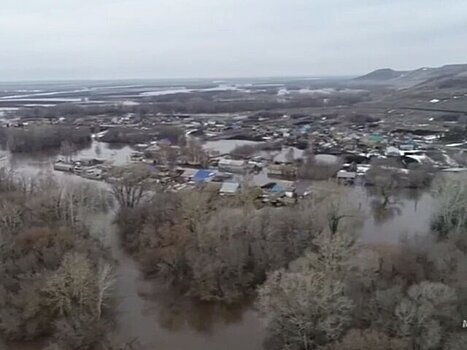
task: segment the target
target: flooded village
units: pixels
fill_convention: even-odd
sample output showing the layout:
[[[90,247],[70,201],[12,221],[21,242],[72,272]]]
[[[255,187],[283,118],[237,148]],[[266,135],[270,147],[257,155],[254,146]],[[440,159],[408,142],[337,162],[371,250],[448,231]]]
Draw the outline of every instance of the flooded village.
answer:
[[[115,167],[146,168],[153,182],[173,191],[177,191],[207,186],[223,195],[236,194],[243,186],[256,187],[263,201],[276,205],[283,205],[309,194],[313,181],[333,180],[344,185],[374,185],[368,172],[375,163],[398,175],[406,188],[418,188],[421,174],[434,174],[440,172],[466,172],[465,142],[447,142],[445,136],[449,129],[441,126],[417,125],[406,128],[381,121],[365,122],[337,122],[337,116],[304,116],[286,115],[263,117],[256,115],[244,115],[204,116],[162,115],[140,121],[132,113],[120,118],[83,118],[69,122],[63,118],[59,120],[40,119],[24,121],[20,119],[4,121],[4,129],[26,130],[57,127],[71,129],[87,130],[89,141],[82,150],[64,141],[59,153],[52,157],[54,171],[68,173],[88,179],[110,182],[115,180],[111,170]]]
[[[224,1],[124,0],[112,1],[60,0],[5,1],[0,9],[0,179],[0,350],[467,350],[467,124],[466,1]]]
[[[31,187],[51,186],[58,199],[43,208],[60,212],[67,201],[81,205],[85,198],[73,192],[78,188],[94,191],[96,196],[112,203],[109,209],[79,216],[73,207],[66,209],[65,222],[73,218],[71,226],[83,223],[91,236],[101,243],[115,263],[114,309],[108,314],[116,323],[110,328],[128,343],[124,350],[136,349],[259,350],[267,347],[272,332],[259,305],[256,286],[264,282],[270,272],[290,266],[309,247],[313,247],[321,231],[325,233],[349,219],[345,232],[355,234],[359,246],[374,249],[383,256],[396,247],[432,241],[433,219],[438,207],[437,183],[467,175],[467,143],[456,122],[440,119],[431,112],[418,112],[408,121],[389,108],[375,112],[321,107],[299,112],[292,109],[277,112],[265,110],[252,112],[188,113],[142,112],[144,106],[118,104],[93,110],[86,101],[77,101],[78,115],[71,113],[72,107],[29,107],[6,111],[0,122],[0,167],[22,184],[31,179]],[[20,341],[10,336],[0,348],[16,350],[39,349],[48,345],[50,333],[33,329],[31,333],[45,335]],[[60,190],[47,183],[52,179]]]

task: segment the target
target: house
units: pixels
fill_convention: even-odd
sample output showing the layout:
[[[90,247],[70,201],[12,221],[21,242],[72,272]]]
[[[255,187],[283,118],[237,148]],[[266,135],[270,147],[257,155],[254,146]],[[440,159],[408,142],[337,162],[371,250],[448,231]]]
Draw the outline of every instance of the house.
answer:
[[[245,161],[241,160],[223,159],[221,159],[218,164],[218,167],[220,171],[230,172],[235,173],[243,173],[246,171],[247,167]]]
[[[299,181],[295,181],[293,185],[294,189],[294,194],[298,197],[305,197],[311,194],[311,181],[305,180],[297,180]]]
[[[279,164],[272,164],[268,166],[267,172],[269,176],[275,176],[279,177],[282,176],[283,172],[283,166]]]
[[[76,164],[74,165],[81,166],[93,166],[101,164],[105,163],[104,162],[104,161],[97,159],[90,158],[88,159],[80,159],[74,163]]]
[[[393,146],[390,146],[386,148],[385,153],[386,156],[397,157],[401,156],[401,151],[397,148]]]
[[[304,151],[297,148],[291,147],[284,147],[280,152],[280,153],[275,156],[273,160],[276,163],[292,163],[296,160],[302,159]]]
[[[378,133],[375,133],[368,136],[368,141],[371,143],[375,144],[382,143],[384,141],[384,137],[382,135]]]
[[[156,158],[160,151],[161,151],[161,147],[159,145],[155,144],[151,144],[149,147],[144,150],[144,154],[151,158]]]
[[[56,163],[55,161],[53,168],[57,171],[69,172],[73,172],[74,168],[75,167],[73,163],[69,163],[61,161],[57,161]]]
[[[263,191],[272,195],[283,195],[285,192],[285,187],[280,184],[275,182],[271,182],[261,187]]]
[[[192,175],[191,181],[198,183],[205,182],[209,182],[215,177],[216,173],[215,171],[207,169],[201,169],[197,171],[196,172],[193,176]]]
[[[139,143],[141,144],[137,144],[133,147],[139,151],[143,151],[149,147],[150,145],[146,143]]]
[[[346,183],[353,183],[355,180],[357,176],[357,173],[355,172],[348,171],[344,170],[340,170],[337,174],[337,180]]]
[[[236,194],[239,190],[240,189],[240,185],[238,182],[226,181],[222,184],[222,185],[219,191],[220,195],[232,195]]]
[[[357,174],[361,174],[360,175],[367,173],[370,169],[371,166],[368,164],[360,164],[358,165],[357,166]]]
[[[144,154],[141,152],[132,152],[130,156],[130,160],[133,161],[142,161],[144,157]]]
[[[101,180],[103,176],[103,172],[102,169],[96,168],[89,168],[91,169],[86,169],[86,170],[82,172],[81,176],[85,178],[96,180]]]
[[[191,180],[198,170],[197,169],[189,168],[180,169],[182,172],[183,170],[182,177],[187,182]]]
[[[285,179],[294,179],[297,177],[297,173],[298,169],[295,165],[275,164],[271,164],[267,169],[267,173],[269,177],[273,177]]]
[[[399,149],[403,151],[412,151],[416,149],[416,144],[412,142],[406,142],[408,143],[401,144],[399,145]]]

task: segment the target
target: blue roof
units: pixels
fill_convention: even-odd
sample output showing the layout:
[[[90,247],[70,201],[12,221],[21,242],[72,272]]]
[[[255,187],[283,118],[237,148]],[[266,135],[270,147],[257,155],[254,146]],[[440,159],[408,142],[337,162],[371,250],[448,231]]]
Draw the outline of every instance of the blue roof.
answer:
[[[199,170],[193,175],[192,180],[196,182],[205,182],[210,180],[215,174],[216,173],[211,170],[206,169],[203,169]]]

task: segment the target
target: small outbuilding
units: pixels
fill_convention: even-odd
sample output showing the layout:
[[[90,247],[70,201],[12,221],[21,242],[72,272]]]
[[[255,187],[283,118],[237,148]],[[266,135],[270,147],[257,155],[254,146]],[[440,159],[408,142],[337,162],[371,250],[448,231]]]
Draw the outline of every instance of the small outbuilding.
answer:
[[[242,160],[225,159],[221,159],[218,164],[218,167],[220,171],[236,173],[244,173],[246,170],[246,162]]]
[[[222,184],[222,185],[219,191],[220,194],[223,195],[232,195],[237,194],[240,188],[240,184],[238,182],[226,181]]]

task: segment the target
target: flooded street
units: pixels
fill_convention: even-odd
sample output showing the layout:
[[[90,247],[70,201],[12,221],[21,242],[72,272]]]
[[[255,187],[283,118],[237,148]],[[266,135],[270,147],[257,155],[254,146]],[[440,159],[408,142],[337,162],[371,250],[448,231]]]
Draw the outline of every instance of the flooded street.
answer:
[[[265,336],[265,330],[259,317],[250,303],[230,307],[197,302],[177,295],[152,282],[144,282],[136,262],[122,250],[112,222],[113,212],[93,217],[89,221],[94,235],[99,238],[110,248],[117,263],[118,334],[125,339],[138,339],[146,350],[173,350],[177,349],[204,350],[260,350]],[[433,199],[428,192],[402,191],[386,211],[378,211],[377,198],[365,187],[349,187],[348,195],[352,203],[362,211],[364,219],[361,235],[363,241],[374,243],[384,242],[397,243],[403,235],[412,236],[426,233],[429,227],[429,219],[433,209]],[[52,165],[57,155],[27,156],[13,155],[3,152],[0,156],[0,166],[12,166],[19,175],[34,176],[40,173],[53,174],[61,181],[91,181],[69,174],[53,172]],[[104,158],[112,160],[117,164],[127,163],[132,150],[128,145],[115,150],[105,144],[95,142],[88,148],[80,151],[75,158]],[[0,349],[23,350],[40,349],[40,344],[5,345]],[[103,186],[108,186],[103,182],[97,182]],[[236,143],[229,146],[234,148]]]

